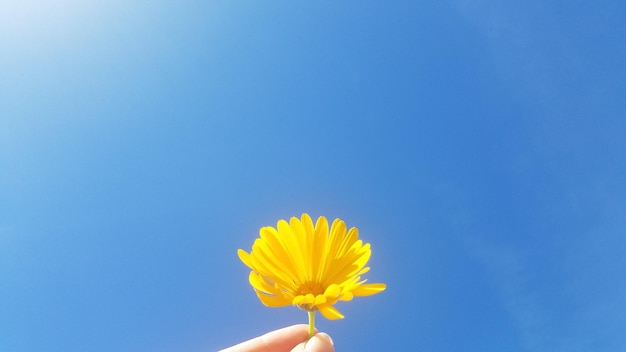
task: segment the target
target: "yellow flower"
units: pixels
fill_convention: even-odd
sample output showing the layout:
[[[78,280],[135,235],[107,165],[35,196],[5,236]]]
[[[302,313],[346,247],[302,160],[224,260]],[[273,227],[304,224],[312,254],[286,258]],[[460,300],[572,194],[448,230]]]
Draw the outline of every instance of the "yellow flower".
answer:
[[[353,227],[347,230],[345,223],[339,219],[334,220],[329,231],[328,222],[325,217],[319,217],[314,227],[311,217],[306,213],[299,219],[293,216],[289,222],[280,219],[276,227],[264,227],[260,229],[260,237],[255,240],[250,254],[240,248],[237,253],[242,262],[252,270],[249,276],[249,281],[262,303],[270,307],[280,307],[290,305],[295,305],[309,312],[309,317],[313,320],[313,312],[318,311],[328,319],[340,319],[344,316],[333,306],[338,301],[349,301],[355,296],[369,296],[383,291],[387,286],[381,283],[365,284],[366,280],[361,280],[361,275],[370,270],[366,265],[371,255],[370,244],[358,240],[358,230]]]

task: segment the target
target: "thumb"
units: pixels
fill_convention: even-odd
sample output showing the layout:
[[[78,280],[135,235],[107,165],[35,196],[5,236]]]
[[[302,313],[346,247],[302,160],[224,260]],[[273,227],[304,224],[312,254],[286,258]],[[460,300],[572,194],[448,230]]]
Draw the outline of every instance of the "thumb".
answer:
[[[294,348],[291,352],[333,352],[335,351],[332,340],[328,334],[322,333],[318,333],[311,337],[308,341],[301,343]]]

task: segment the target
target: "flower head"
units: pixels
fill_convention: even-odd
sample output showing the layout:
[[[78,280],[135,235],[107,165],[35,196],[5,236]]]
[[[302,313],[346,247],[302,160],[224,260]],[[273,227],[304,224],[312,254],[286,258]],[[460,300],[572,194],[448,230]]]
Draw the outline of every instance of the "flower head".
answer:
[[[355,296],[366,296],[378,293],[385,289],[386,285],[381,283],[365,284],[366,280],[361,280],[361,275],[370,270],[366,265],[371,255],[370,245],[358,239],[358,230],[354,227],[347,230],[345,223],[339,219],[335,219],[329,229],[326,217],[319,217],[314,225],[310,216],[305,213],[300,218],[292,217],[289,222],[280,219],[276,227],[264,227],[260,229],[260,237],[255,240],[250,253],[239,249],[238,254],[241,261],[251,269],[249,281],[262,303],[270,307],[280,307],[290,305],[295,305],[309,312],[311,318],[313,312],[318,311],[328,319],[340,319],[344,317],[333,305],[338,301],[349,301]]]

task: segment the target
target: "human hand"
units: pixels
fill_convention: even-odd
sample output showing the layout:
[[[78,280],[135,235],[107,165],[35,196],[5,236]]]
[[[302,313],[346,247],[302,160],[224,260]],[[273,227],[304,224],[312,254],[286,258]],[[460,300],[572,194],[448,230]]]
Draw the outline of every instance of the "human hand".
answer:
[[[273,331],[234,346],[225,349],[219,352],[334,352],[333,342],[329,335],[322,333],[317,333],[309,339],[308,336],[308,325],[300,324]]]

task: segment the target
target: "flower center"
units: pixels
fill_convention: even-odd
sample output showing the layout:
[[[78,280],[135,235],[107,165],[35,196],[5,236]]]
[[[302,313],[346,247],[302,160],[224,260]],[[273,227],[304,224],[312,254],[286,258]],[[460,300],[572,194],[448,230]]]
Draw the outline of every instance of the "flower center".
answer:
[[[325,289],[319,282],[309,281],[301,284],[299,288],[295,291],[296,296],[300,295],[304,295],[311,294],[315,296],[319,295],[324,293]]]

